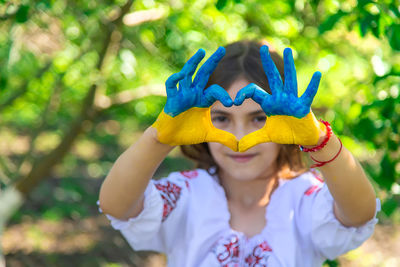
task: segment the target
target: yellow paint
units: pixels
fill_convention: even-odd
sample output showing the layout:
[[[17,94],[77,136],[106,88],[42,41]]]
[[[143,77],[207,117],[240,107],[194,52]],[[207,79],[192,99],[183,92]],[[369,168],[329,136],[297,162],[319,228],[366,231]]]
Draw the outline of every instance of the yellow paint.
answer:
[[[156,121],[152,126],[157,129],[158,138],[161,143],[172,145],[182,145],[197,144],[205,142],[219,142],[230,148],[234,151],[238,151],[238,143],[236,137],[232,134],[214,127],[211,121],[210,108],[202,108],[194,107],[174,117],[168,115],[162,111]]]
[[[320,131],[326,131],[325,125],[317,120],[312,112],[303,118],[299,119],[292,116],[278,115],[268,117],[264,127],[243,137],[239,142],[233,134],[214,127],[211,121],[210,108],[200,108],[194,107],[174,117],[169,116],[163,111],[152,126],[157,129],[159,142],[171,145],[183,145],[196,144],[204,142],[219,142],[229,147],[234,151],[238,151],[243,152],[258,144],[266,142],[271,142],[287,144],[316,145],[319,139]]]

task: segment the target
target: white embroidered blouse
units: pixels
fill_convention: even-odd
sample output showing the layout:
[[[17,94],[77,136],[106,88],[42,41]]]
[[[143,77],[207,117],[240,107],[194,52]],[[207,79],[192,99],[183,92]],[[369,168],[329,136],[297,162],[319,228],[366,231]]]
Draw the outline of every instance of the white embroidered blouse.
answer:
[[[376,199],[377,203],[375,217],[361,227],[344,227],[333,215],[333,199],[327,187],[315,169],[291,180],[280,180],[279,185],[272,194],[270,201],[266,208],[266,225],[260,233],[250,238],[238,231],[231,229],[229,222],[230,216],[225,191],[219,183],[218,177],[209,175],[206,170],[198,169],[192,171],[174,172],[164,179],[150,181],[145,192],[144,210],[136,217],[124,222],[106,214],[113,228],[120,231],[134,250],[151,250],[166,253],[168,260],[168,266],[177,267],[252,266],[297,266],[321,266],[326,259],[333,259],[359,246],[372,235],[377,220],[376,214],[380,209],[380,200]]]

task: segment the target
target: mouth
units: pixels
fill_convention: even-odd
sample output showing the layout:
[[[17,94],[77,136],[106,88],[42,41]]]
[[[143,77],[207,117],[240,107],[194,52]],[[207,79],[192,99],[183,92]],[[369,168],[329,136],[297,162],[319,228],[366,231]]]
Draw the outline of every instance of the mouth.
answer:
[[[243,163],[244,163],[249,161],[257,155],[255,154],[248,154],[246,155],[230,155],[228,156],[236,162]]]

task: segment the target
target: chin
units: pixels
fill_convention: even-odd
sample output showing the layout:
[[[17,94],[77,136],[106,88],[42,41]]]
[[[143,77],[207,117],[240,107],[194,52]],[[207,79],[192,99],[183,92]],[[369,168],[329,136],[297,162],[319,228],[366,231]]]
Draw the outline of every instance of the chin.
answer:
[[[252,168],[233,168],[235,169],[225,170],[223,171],[229,176],[227,177],[231,177],[236,180],[243,181],[248,181],[253,180],[259,177],[260,176],[259,172],[256,171]]]

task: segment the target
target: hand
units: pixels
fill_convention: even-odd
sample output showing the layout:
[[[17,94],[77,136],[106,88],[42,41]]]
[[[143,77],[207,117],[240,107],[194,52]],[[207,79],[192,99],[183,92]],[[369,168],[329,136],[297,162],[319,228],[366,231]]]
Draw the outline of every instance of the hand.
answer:
[[[283,84],[279,73],[268,51],[268,46],[262,46],[260,50],[262,64],[267,77],[271,91],[271,95],[266,92],[254,84],[250,84],[243,88],[238,92],[234,102],[235,105],[241,105],[246,98],[251,98],[260,105],[268,117],[263,128],[245,136],[239,141],[239,151],[243,152],[255,145],[265,142],[272,142],[284,144],[317,145],[321,132],[325,132],[325,125],[318,121],[312,112],[310,107],[315,95],[316,95],[321,77],[321,73],[318,71],[314,73],[309,85],[303,95],[299,99],[298,94],[296,72],[293,60],[291,49],[287,47],[284,51],[284,69],[285,83]]]
[[[233,105],[233,102],[226,90],[215,84],[204,90],[210,76],[222,58],[225,54],[225,48],[219,47],[217,51],[204,63],[197,73],[195,78],[192,82],[192,77],[198,65],[205,55],[205,51],[200,49],[186,63],[181,71],[170,76],[166,81],[167,101],[163,111],[152,126],[157,130],[159,142],[171,145],[181,145],[196,144],[204,142],[219,142],[231,148],[232,150],[237,151],[237,140],[234,135],[225,131],[216,128],[212,125],[210,113],[210,107],[215,101],[219,100],[224,106],[229,107]],[[179,81],[179,89],[175,88]]]

